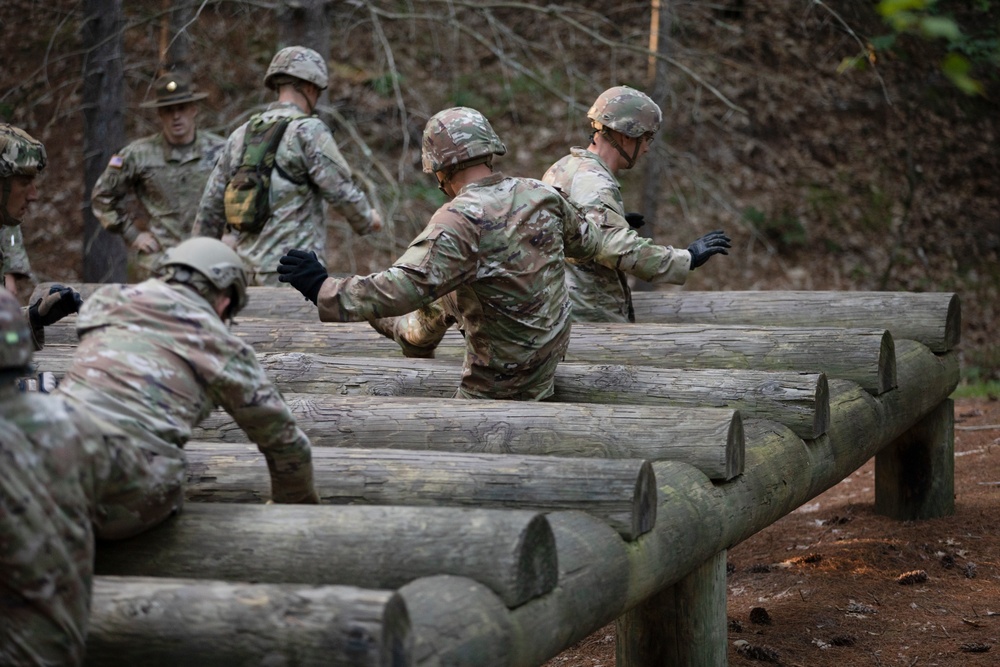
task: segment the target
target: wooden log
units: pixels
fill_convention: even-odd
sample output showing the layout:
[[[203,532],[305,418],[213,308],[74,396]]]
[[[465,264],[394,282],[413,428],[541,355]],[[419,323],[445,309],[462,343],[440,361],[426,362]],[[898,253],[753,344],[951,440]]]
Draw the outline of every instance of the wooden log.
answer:
[[[609,363],[680,368],[710,368],[823,372],[830,378],[853,380],[875,395],[894,388],[896,382],[893,337],[884,329],[797,328],[693,325],[580,323],[573,326],[566,362]],[[294,328],[274,320],[240,319],[231,330],[254,347],[257,352],[305,352],[343,356],[373,356],[398,358],[401,354],[398,345],[376,333],[367,323],[298,323]],[[438,358],[461,359],[464,355],[464,340],[456,329],[448,331],[435,353]],[[46,329],[46,344],[76,344],[75,330],[66,319]]]
[[[267,665],[400,667],[413,664],[413,640],[408,613],[402,597],[394,591],[370,590],[347,586],[307,586],[292,584],[260,584],[217,581],[127,577],[95,577],[85,664],[103,667],[175,667],[182,664],[203,667],[230,667],[234,665]]]
[[[190,503],[179,516],[133,539],[97,544],[96,574],[230,580],[278,583],[349,585],[379,589],[395,589],[416,578],[446,573],[471,578],[491,588],[508,606],[514,607],[551,590],[556,585],[557,569],[554,540],[545,515],[529,511],[431,507],[256,505]]]
[[[677,408],[666,406],[581,405],[537,402],[396,398],[390,401],[377,397],[330,396],[315,394],[289,394],[284,397],[298,423],[314,446],[372,449],[400,449],[479,453],[685,461],[703,471],[710,479],[731,479],[742,472],[744,446],[741,417],[738,411],[716,408]],[[217,409],[194,430],[194,439],[215,442],[246,442],[246,436],[227,413]]]
[[[828,382],[825,374],[790,371],[762,371],[735,369],[679,369],[613,364],[562,363],[556,370],[554,401],[559,402],[728,408],[740,411],[744,418],[763,418],[785,424],[806,440],[824,434],[829,422]],[[258,358],[270,377],[282,392],[348,395],[431,397],[452,398],[460,381],[461,367],[456,360],[341,357],[292,352],[258,354]],[[61,376],[69,366],[74,348],[70,346],[49,346],[35,354],[35,367]]]
[[[480,454],[461,454],[435,451],[371,450],[314,447],[313,464],[316,489],[325,503],[417,506],[440,505],[548,511],[576,509],[590,513],[611,525],[623,538],[630,541],[651,529],[655,522],[656,486],[650,462],[636,459],[598,459]],[[270,497],[270,476],[264,459],[254,445],[190,442],[185,446],[187,476],[186,497],[193,501],[260,503]]]
[[[803,291],[686,291],[667,291],[633,292],[633,305],[638,323],[776,326],[813,328],[818,322],[828,326],[850,328],[862,323],[866,326],[888,330],[896,338],[919,341],[936,353],[953,349],[959,343],[961,328],[961,303],[957,294],[947,292]],[[249,301],[241,316],[251,318],[273,318],[314,322],[319,319],[313,303],[300,298],[290,287],[252,287],[248,289]],[[41,283],[31,296],[32,302],[46,292],[51,283]],[[86,298],[99,285],[74,285]]]
[[[934,352],[944,352],[953,349],[959,343],[961,328],[961,304],[957,294],[944,292],[923,293],[903,292],[791,291],[654,291],[633,293],[633,304],[637,321],[641,323],[704,324],[722,325],[745,324],[758,326],[811,327],[821,322],[824,326],[853,327],[862,323],[866,326],[888,330],[895,339],[908,339],[921,342]]]

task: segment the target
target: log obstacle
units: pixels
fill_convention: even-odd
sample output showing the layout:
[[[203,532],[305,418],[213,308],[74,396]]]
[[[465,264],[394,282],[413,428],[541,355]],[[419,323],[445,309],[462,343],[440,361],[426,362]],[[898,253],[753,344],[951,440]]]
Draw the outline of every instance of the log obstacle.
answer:
[[[729,480],[742,472],[744,443],[742,419],[738,411],[716,408],[685,408],[591,404],[587,405],[535,402],[400,398],[390,401],[377,397],[348,397],[311,394],[289,394],[284,396],[300,428],[308,435],[314,447],[427,450],[452,452],[664,460],[683,460],[698,468],[711,479]],[[194,430],[194,440],[246,443],[247,437],[227,413],[217,409]]]
[[[735,369],[680,369],[614,364],[563,363],[556,369],[554,402],[730,408],[739,411],[744,418],[763,418],[785,424],[803,438],[812,439],[825,432],[829,422],[829,394],[826,374],[791,371],[762,371]],[[351,396],[394,396],[452,398],[460,381],[461,367],[457,360],[425,359],[385,359],[361,357],[342,357],[293,352],[257,354],[268,375],[282,392]],[[75,346],[52,345],[35,354],[35,372],[49,371],[61,376],[69,366]]]
[[[177,517],[133,539],[98,543],[95,571],[96,575],[149,576],[282,583],[349,585],[378,589],[396,589],[416,578],[449,573],[475,579],[491,589],[511,608],[552,590],[557,582],[557,558],[552,533],[545,515],[529,511],[447,507],[256,505],[192,503]]]
[[[893,337],[884,329],[799,328],[689,325],[580,323],[573,325],[566,362],[608,363],[681,368],[709,368],[824,372],[830,378],[853,380],[875,395],[894,388],[896,379]],[[232,327],[233,333],[252,345],[256,352],[303,352],[343,356],[401,357],[400,346],[375,332],[367,323],[339,323],[303,322],[291,328],[274,320],[240,318]],[[46,329],[46,344],[76,344],[75,317],[69,317]],[[435,352],[438,358],[455,360],[464,357],[464,339],[456,329],[450,329]]]
[[[656,514],[656,483],[650,462],[636,459],[593,459],[394,450],[366,450],[316,447],[313,452],[314,483],[323,502],[337,504],[474,506],[493,509],[503,508],[540,511],[583,510],[606,522],[625,539],[630,541],[653,528]],[[270,498],[270,476],[264,459],[254,445],[189,442],[186,446],[187,473],[186,496],[189,501],[258,503]]]
[[[908,292],[784,291],[699,291],[666,290],[633,293],[632,297],[636,318],[639,323],[742,325],[813,328],[821,321],[824,326],[850,328],[859,324],[888,330],[894,338],[914,340],[922,343],[936,353],[952,350],[960,341],[961,319],[960,299],[957,294],[945,292],[918,293]],[[316,308],[290,287],[249,287],[248,304],[241,313],[242,318],[266,318],[315,322],[319,319]],[[74,285],[86,299],[100,285],[89,284]],[[45,294],[52,283],[40,283],[32,293],[31,302]]]
[[[361,667],[403,667],[414,664],[410,617],[401,596],[396,591],[370,590],[347,586],[310,586],[290,584],[258,584],[217,581],[129,577],[95,577],[85,664],[102,667],[175,667],[182,664],[203,667],[230,667],[238,664]]]

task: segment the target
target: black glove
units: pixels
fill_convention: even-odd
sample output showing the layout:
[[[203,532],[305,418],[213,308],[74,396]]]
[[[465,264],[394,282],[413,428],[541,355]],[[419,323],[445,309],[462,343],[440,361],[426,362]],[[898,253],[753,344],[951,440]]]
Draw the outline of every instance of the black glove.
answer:
[[[624,217],[631,229],[639,229],[645,225],[644,217],[643,214],[635,212],[627,212]]]
[[[28,313],[31,326],[37,328],[51,325],[69,315],[78,312],[83,302],[82,296],[70,287],[55,284],[51,286],[48,294],[44,297],[40,298],[29,307]]]
[[[289,283],[309,300],[316,304],[319,292],[323,283],[328,277],[327,271],[319,261],[315,253],[292,249],[280,258],[277,270],[279,274],[279,281]]]
[[[712,255],[719,254],[728,255],[727,249],[731,247],[731,242],[728,236],[721,230],[717,230],[707,234],[696,240],[688,246],[688,250],[691,254],[691,262],[690,269],[692,270],[704,264]]]

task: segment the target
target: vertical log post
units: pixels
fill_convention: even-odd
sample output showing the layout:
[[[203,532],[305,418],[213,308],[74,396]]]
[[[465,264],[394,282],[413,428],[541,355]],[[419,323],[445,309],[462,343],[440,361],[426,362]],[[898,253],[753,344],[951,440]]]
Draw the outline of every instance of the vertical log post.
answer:
[[[910,429],[880,451],[875,457],[875,510],[878,514],[901,520],[918,520],[952,515],[954,511],[954,401],[946,399]]]
[[[617,619],[616,664],[620,667],[641,667],[649,665],[684,665],[688,667],[719,667],[727,664],[727,615],[726,566],[727,550],[722,550],[671,586],[648,598]]]

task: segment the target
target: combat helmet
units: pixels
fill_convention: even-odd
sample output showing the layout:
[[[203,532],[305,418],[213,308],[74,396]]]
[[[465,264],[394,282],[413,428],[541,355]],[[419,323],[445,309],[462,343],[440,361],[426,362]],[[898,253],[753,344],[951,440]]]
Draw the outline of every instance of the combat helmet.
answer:
[[[328,88],[329,76],[327,64],[324,58],[314,50],[303,46],[290,46],[282,49],[275,54],[264,77],[264,85],[271,90],[276,90],[283,77],[292,77],[306,81],[315,85],[322,90]]]
[[[479,111],[466,107],[454,107],[439,112],[430,118],[425,127],[422,139],[422,165],[424,173],[450,172],[456,169],[489,162],[493,155],[504,155],[507,149],[487,120]]]
[[[658,105],[648,96],[642,92],[627,86],[615,86],[604,91],[597,99],[587,113],[595,128],[599,130],[606,128],[617,131],[631,138],[637,138],[643,135],[656,133],[661,126],[662,114]]]
[[[9,226],[17,226],[21,221],[13,216],[7,209],[11,188],[10,178],[16,176],[34,177],[45,168],[47,161],[46,151],[42,143],[21,129],[5,123],[0,123],[0,180],[2,180],[2,193],[0,193],[0,223]]]
[[[34,346],[30,327],[17,300],[11,293],[4,289],[0,289],[0,371],[19,370],[29,365],[32,357]]]
[[[247,304],[248,275],[242,261],[232,249],[220,240],[209,237],[195,237],[185,241],[165,252],[157,267],[157,275],[165,280],[172,280],[198,286],[197,277],[191,275],[191,271],[196,272],[216,290],[231,293],[232,302],[225,316],[226,320],[233,317]]]

